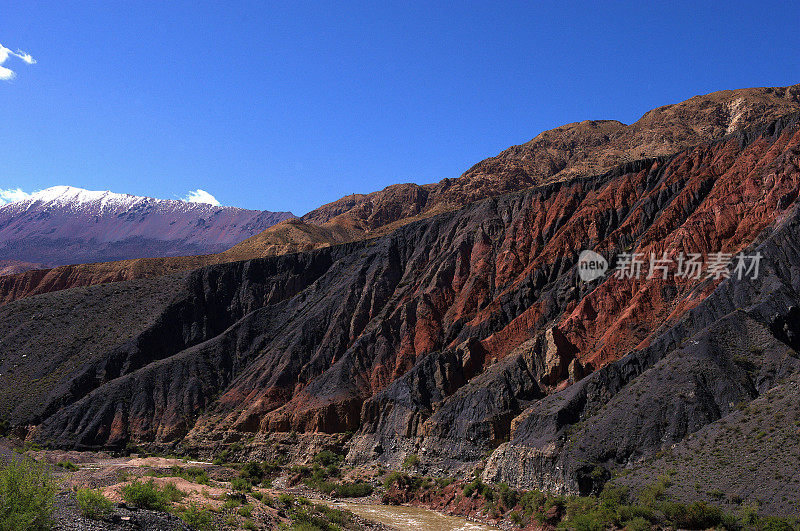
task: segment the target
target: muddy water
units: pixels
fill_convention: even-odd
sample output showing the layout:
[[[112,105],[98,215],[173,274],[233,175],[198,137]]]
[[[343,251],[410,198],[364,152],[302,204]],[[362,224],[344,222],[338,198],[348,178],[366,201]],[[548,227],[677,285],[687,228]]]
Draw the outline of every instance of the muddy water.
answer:
[[[333,502],[323,502],[332,507],[345,509],[365,518],[388,525],[403,531],[487,531],[500,529],[484,524],[471,522],[462,518],[447,516],[431,510],[414,507],[345,502],[337,501]]]

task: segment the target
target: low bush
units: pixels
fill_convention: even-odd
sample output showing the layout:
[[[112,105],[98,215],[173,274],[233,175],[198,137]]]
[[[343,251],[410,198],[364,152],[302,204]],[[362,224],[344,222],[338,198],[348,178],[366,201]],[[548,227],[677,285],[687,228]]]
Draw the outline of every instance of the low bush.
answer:
[[[708,504],[704,502],[696,502],[688,505],[680,503],[664,502],[661,509],[665,516],[678,527],[688,529],[707,529],[719,525],[722,520],[722,511],[717,507]]]
[[[336,485],[333,491],[333,496],[342,498],[347,497],[362,497],[371,495],[373,491],[372,485],[362,482],[355,483],[344,483]]]
[[[61,461],[57,463],[56,462],[56,466],[62,468],[66,470],[75,471],[79,469],[79,467],[73,463],[69,461]]]
[[[328,450],[323,450],[316,455],[313,460],[314,463],[324,467],[327,467],[333,465],[339,466],[345,457],[335,453]]]
[[[212,462],[215,465],[222,465],[230,461],[232,457],[230,449],[225,449],[217,453]]]
[[[197,504],[193,502],[186,507],[179,510],[178,515],[190,528],[202,531],[210,531],[212,528],[212,516],[209,510],[202,508]]]
[[[283,493],[278,495],[277,501],[279,505],[287,509],[291,507],[294,501],[294,497],[289,494]]]
[[[651,531],[653,526],[647,519],[640,517],[636,517],[626,522],[625,527],[625,531]]]
[[[163,485],[162,491],[165,497],[171,502],[177,502],[182,500],[186,495],[186,493],[177,488],[175,484],[170,482]]]
[[[517,503],[518,499],[518,495],[517,491],[513,490],[505,483],[500,483],[498,486],[498,491],[502,505],[507,509],[511,509],[515,507]]]
[[[170,501],[167,496],[155,483],[152,479],[144,482],[137,479],[122,488],[122,497],[128,503],[139,508],[155,510],[166,510]]]
[[[355,497],[361,497],[370,495],[373,491],[373,486],[365,482],[345,483],[338,483],[315,478],[310,478],[305,480],[305,484],[309,487],[331,496],[340,498]]]
[[[469,497],[476,493],[483,496],[488,499],[493,495],[491,487],[485,484],[478,478],[469,483],[465,484],[463,490],[463,494],[465,497]]]
[[[243,503],[242,496],[234,493],[230,493],[226,495],[226,497],[223,506],[224,509],[232,509],[241,506]]]
[[[0,530],[27,530],[36,531],[50,529],[51,525],[50,521],[53,508],[53,502],[56,490],[55,483],[50,475],[43,466],[30,458],[12,462],[0,468]]]
[[[253,485],[257,485],[261,483],[265,475],[265,472],[261,464],[257,462],[252,461],[245,464],[240,471],[240,478],[245,480]]]
[[[252,486],[250,482],[242,478],[234,478],[231,482],[231,489],[235,491],[244,492],[249,492],[252,490]]]
[[[210,481],[206,471],[200,467],[184,467],[176,465],[171,468],[169,473],[166,473],[158,471],[153,473],[153,475],[160,476],[168,476],[179,477],[198,484],[209,485]]]
[[[415,454],[410,454],[405,457],[402,465],[403,469],[409,470],[418,467],[420,463],[419,457]]]
[[[384,481],[384,485],[385,489],[389,489],[396,484],[401,487],[404,482],[404,479],[409,477],[407,475],[397,471],[392,471],[385,477]]]
[[[111,513],[113,505],[111,501],[98,491],[87,488],[77,489],[76,497],[81,514],[85,517],[96,520],[100,520],[108,517]]]

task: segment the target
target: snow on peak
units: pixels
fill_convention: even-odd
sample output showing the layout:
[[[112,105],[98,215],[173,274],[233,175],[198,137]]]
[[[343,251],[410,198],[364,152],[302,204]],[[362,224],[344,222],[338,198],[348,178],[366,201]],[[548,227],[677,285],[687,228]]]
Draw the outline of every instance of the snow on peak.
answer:
[[[134,196],[126,194],[119,194],[108,191],[92,191],[80,188],[68,186],[54,186],[32,194],[27,200],[32,202],[39,201],[49,203],[70,204],[80,204],[91,203],[99,201],[103,206],[107,205],[124,206],[138,202],[142,200],[159,201],[160,200]]]
[[[126,210],[143,203],[154,205],[159,204],[162,200],[115,193],[108,191],[92,191],[70,186],[55,186],[34,193],[25,199],[17,203],[18,207],[27,208],[39,205],[49,208],[65,208],[73,210],[93,210],[101,212],[111,210]]]
[[[211,204],[181,200],[160,199],[116,193],[109,191],[93,191],[71,186],[54,186],[49,188],[35,192],[22,199],[7,204],[17,210],[26,210],[35,206],[39,208],[63,208],[73,210],[89,210],[103,212],[112,210],[120,212],[134,208],[151,207],[157,207],[177,211],[215,211],[218,207]]]

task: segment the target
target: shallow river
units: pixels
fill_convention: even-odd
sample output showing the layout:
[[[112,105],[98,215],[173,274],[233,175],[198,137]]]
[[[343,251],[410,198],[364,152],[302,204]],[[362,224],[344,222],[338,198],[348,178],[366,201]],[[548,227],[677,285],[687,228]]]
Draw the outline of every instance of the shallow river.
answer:
[[[483,531],[498,530],[498,528],[484,524],[467,521],[463,518],[447,516],[427,509],[413,507],[358,503],[338,501],[329,501],[324,503],[332,507],[348,510],[367,519],[386,524],[404,531]]]

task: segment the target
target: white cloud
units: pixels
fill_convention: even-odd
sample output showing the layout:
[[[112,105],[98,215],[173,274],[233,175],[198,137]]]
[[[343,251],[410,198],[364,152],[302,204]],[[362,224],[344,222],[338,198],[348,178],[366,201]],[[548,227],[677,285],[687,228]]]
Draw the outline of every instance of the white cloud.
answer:
[[[201,189],[196,189],[198,190],[191,191],[181,200],[192,203],[203,203],[212,205],[217,206],[221,206],[221,203],[211,194],[206,191]]]
[[[0,65],[6,62],[10,56],[16,57],[28,64],[35,64],[36,60],[29,54],[19,49],[15,52],[8,48],[7,48],[0,44]],[[16,75],[14,71],[6,67],[0,66],[0,80],[12,80]]]
[[[16,189],[0,189],[0,206],[16,201],[23,200],[31,195],[18,188]]]

